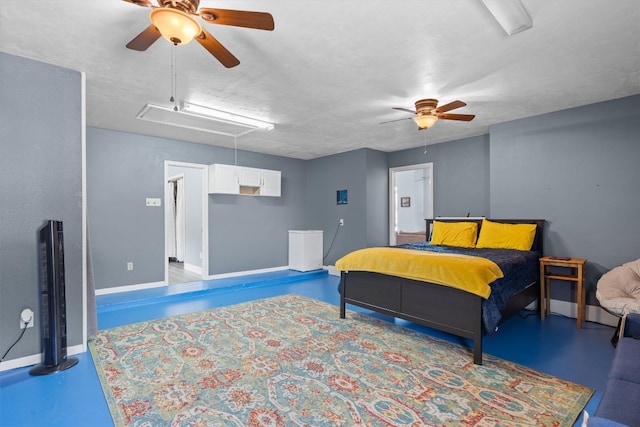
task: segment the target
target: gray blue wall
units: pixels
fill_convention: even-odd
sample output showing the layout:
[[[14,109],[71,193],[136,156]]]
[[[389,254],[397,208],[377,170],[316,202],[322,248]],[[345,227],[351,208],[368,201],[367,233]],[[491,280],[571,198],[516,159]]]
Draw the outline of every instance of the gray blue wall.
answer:
[[[545,253],[551,255],[570,256],[588,259],[587,270],[587,303],[597,305],[595,294],[596,283],[602,273],[622,263],[640,258],[640,229],[637,222],[640,217],[640,95],[505,123],[491,128],[490,171],[491,217],[533,217],[546,219]],[[575,301],[570,286],[552,286],[552,298]]]
[[[306,162],[307,186],[306,196],[307,202],[307,228],[324,230],[324,265],[333,265],[337,259],[349,252],[363,247],[388,244],[388,172],[387,153],[366,149],[362,149],[311,160]],[[336,194],[338,190],[348,190],[348,203],[340,206],[336,202]],[[344,219],[345,226],[339,227],[339,219]]]
[[[388,153],[367,149],[366,152],[366,193],[367,213],[366,246],[384,246],[389,244],[389,176]]]
[[[11,351],[7,357],[12,359],[40,353],[39,265],[37,231],[49,219],[62,220],[64,225],[67,331],[67,342],[69,346],[82,344],[82,271],[83,267],[82,248],[82,75],[77,72],[7,54],[0,52],[0,329],[0,352],[4,353],[19,335],[20,311],[28,307],[36,311],[35,326],[26,330],[24,337]]]
[[[391,153],[388,158],[390,167],[434,161],[434,215],[439,216],[459,216],[471,212],[472,216],[485,216],[497,218],[541,218],[546,220],[545,239],[545,253],[549,255],[569,256],[587,258],[587,304],[597,305],[595,294],[597,281],[603,273],[625,262],[640,258],[640,233],[637,222],[640,215],[640,95],[552,113],[492,126],[489,135],[427,146],[426,156],[423,147]],[[569,286],[551,286],[552,298],[565,301],[575,301],[574,290]]]
[[[221,163],[234,164],[234,151],[230,149],[94,128],[87,128],[87,174],[89,227],[91,236],[96,289],[159,282],[164,281],[164,209],[145,206],[145,198],[153,197],[164,198],[164,160],[203,164]],[[282,197],[255,197],[214,194],[208,196],[209,222],[209,275],[284,266],[288,265],[288,229],[305,227],[304,205],[306,184],[303,161],[286,158],[238,151],[238,165],[282,171]],[[134,270],[128,272],[125,265],[129,261],[134,262]]]
[[[489,216],[490,192],[489,179],[490,175],[489,160],[489,135],[485,135],[438,144],[430,145],[421,147],[389,153],[389,167],[394,167],[433,162],[433,177],[434,216],[466,216],[468,212],[472,216]],[[443,126],[449,125],[443,122]]]

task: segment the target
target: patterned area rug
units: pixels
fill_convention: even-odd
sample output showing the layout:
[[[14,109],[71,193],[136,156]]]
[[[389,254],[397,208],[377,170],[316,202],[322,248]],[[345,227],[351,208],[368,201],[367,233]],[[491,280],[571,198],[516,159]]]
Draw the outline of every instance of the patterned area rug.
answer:
[[[474,365],[469,349],[358,313],[348,312],[348,319],[340,320],[338,306],[291,294],[101,331],[90,342],[91,351],[115,426],[313,426],[571,426],[593,393],[588,388],[486,355],[482,366]]]

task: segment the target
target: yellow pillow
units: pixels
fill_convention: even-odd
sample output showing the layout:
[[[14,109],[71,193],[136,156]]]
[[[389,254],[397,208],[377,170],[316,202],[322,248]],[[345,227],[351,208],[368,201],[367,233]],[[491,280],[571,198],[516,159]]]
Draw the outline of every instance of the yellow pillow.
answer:
[[[536,229],[536,224],[506,224],[494,222],[483,219],[476,247],[479,248],[494,248],[505,249],[530,250],[534,241]]]
[[[464,247],[474,247],[476,241],[478,224],[473,222],[447,222],[433,221],[433,229],[430,243],[434,245],[440,245]]]

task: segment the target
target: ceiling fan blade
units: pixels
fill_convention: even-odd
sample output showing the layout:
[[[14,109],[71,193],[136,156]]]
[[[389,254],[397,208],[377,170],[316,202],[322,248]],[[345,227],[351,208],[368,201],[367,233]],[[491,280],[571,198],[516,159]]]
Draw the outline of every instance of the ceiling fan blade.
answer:
[[[472,121],[475,116],[476,115],[468,114],[438,114],[438,118],[441,119],[449,120],[468,121]]]
[[[150,1],[146,0],[123,0],[123,1],[131,3],[138,6],[145,7],[154,7],[152,3]]]
[[[385,121],[378,124],[383,124],[395,122],[405,120],[412,119],[412,117],[406,117],[404,118],[398,119],[387,121]]]
[[[437,113],[443,113],[448,111],[466,106],[467,104],[461,101],[457,100],[437,108],[435,111]]]
[[[272,15],[268,13],[219,9],[207,8],[201,8],[198,13],[202,19],[210,23],[214,24],[235,26],[255,29],[268,30],[270,31],[274,29],[274,21]]]
[[[126,47],[130,49],[140,51],[144,51],[150,47],[153,43],[161,37],[161,34],[154,25],[151,25],[143,31],[128,43]]]
[[[414,114],[414,115],[417,114],[414,110],[412,110],[400,107],[392,107],[393,109],[408,112]]]
[[[235,66],[239,65],[240,61],[230,52],[216,39],[209,33],[203,29],[201,34],[193,38],[198,42],[227,68],[231,68]]]

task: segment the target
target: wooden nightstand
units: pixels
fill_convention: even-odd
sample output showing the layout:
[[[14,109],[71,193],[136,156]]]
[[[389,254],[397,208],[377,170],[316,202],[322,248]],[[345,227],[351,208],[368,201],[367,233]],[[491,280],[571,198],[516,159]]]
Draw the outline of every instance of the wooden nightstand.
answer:
[[[560,259],[549,256],[546,256],[539,259],[540,264],[541,296],[540,301],[542,305],[540,309],[541,320],[544,320],[546,314],[550,314],[550,293],[549,284],[551,279],[558,280],[563,280],[577,283],[577,327],[580,328],[585,321],[586,297],[585,280],[586,276],[585,272],[587,259],[576,258]],[[562,267],[566,269],[570,269],[571,273],[565,274],[554,273],[550,271],[550,267]]]

